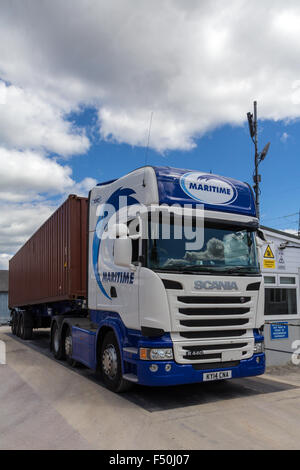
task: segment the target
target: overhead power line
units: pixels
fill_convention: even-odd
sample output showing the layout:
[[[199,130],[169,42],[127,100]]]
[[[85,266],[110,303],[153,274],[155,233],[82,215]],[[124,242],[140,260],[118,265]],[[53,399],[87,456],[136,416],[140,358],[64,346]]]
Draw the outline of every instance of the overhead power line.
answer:
[[[284,218],[292,217],[293,216],[298,215],[298,212],[290,214],[277,217],[274,218],[264,219],[265,223],[267,221],[276,220]]]

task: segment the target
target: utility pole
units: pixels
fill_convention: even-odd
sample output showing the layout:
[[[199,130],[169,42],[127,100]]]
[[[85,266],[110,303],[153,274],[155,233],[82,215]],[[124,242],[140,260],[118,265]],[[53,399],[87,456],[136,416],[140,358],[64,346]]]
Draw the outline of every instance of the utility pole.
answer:
[[[255,199],[257,218],[260,219],[260,191],[259,184],[261,181],[261,176],[258,171],[259,164],[263,161],[266,156],[270,146],[268,142],[260,154],[258,151],[258,136],[257,113],[257,103],[258,102],[254,101],[254,113],[247,112],[247,116],[249,127],[250,135],[252,140],[254,144],[255,152],[254,170],[253,179],[254,183],[253,187],[255,194]]]
[[[299,208],[299,212],[298,227],[298,236],[300,239],[300,210]]]
[[[259,188],[259,184],[261,181],[261,175],[258,174],[258,153],[257,148],[258,144],[257,127],[257,103],[258,102],[254,101],[254,119],[253,123],[254,127],[254,135],[255,157],[255,171],[253,179],[254,183],[254,188],[256,199],[256,203],[257,217],[259,220],[260,216],[259,199],[260,192]]]

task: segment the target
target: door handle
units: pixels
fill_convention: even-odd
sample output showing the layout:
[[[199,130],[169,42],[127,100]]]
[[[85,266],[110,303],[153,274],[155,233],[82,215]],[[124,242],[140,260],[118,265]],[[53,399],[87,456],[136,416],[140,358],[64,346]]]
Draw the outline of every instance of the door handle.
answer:
[[[110,289],[110,294],[112,298],[116,298],[117,296],[117,292],[115,287],[113,285]]]

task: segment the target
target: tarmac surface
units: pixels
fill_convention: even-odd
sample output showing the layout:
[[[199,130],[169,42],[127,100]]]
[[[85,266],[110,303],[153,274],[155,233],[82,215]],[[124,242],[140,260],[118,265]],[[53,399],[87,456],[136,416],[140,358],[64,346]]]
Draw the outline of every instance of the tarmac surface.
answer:
[[[0,327],[0,339],[6,343],[6,365],[0,365],[0,449],[142,449],[160,450],[225,449],[300,449],[300,366],[290,366],[286,368],[273,368],[264,376],[165,388],[149,388],[137,386],[129,393],[118,395],[107,390],[95,373],[84,367],[72,368],[62,361],[55,360],[49,351],[49,338],[47,330],[35,331],[33,340],[24,341],[11,335],[9,327]]]

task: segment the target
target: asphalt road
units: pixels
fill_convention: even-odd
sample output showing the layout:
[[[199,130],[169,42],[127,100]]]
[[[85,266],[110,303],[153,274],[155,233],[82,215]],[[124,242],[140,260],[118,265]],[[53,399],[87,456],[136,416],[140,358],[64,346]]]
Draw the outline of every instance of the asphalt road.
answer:
[[[0,449],[177,449],[300,449],[300,369],[295,367],[260,377],[165,388],[149,388],[136,386],[132,392],[118,395],[107,390],[96,375],[83,366],[73,369],[64,362],[54,360],[49,351],[49,340],[47,331],[35,332],[33,340],[25,342],[11,335],[9,327],[0,327],[0,339],[6,343],[7,365],[0,365]]]

